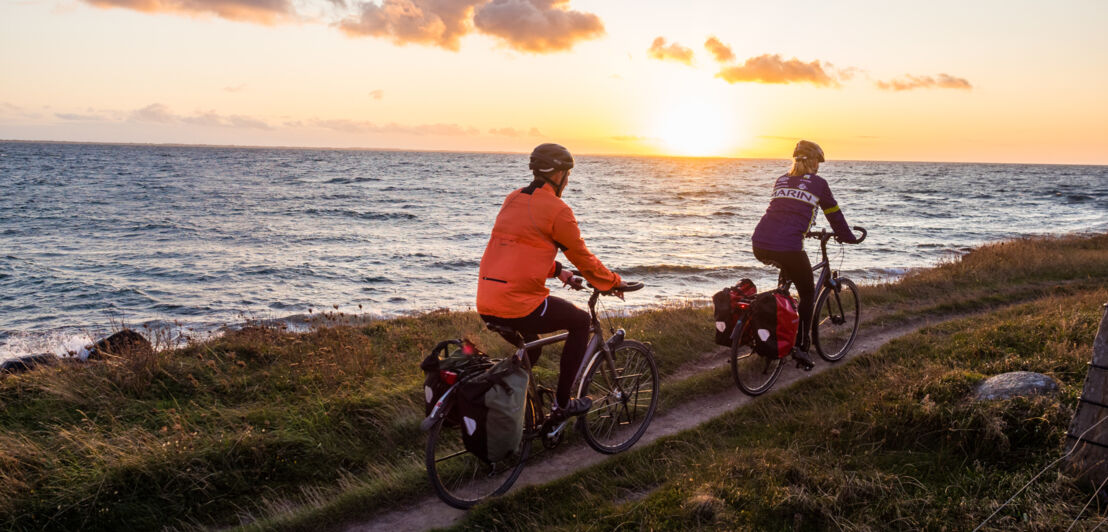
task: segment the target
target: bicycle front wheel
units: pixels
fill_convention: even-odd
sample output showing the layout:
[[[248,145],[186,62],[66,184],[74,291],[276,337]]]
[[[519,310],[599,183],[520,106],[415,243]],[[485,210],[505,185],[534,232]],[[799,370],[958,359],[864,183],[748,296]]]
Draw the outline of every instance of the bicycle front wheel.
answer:
[[[426,449],[426,466],[429,478],[440,498],[449,505],[461,509],[468,509],[486,498],[502,494],[507,491],[520,475],[530,449],[531,439],[525,434],[517,451],[505,459],[494,463],[488,463],[466,450],[462,440],[462,427],[445,427],[446,416],[442,416],[430,429]],[[532,425],[529,419],[526,426]],[[528,414],[533,409],[527,408]]]
[[[615,374],[601,353],[582,381],[581,395],[587,395],[594,401],[590,411],[578,419],[578,427],[587,443],[594,449],[605,454],[614,454],[628,449],[641,438],[651,421],[658,403],[659,375],[651,349],[643,343],[626,339],[612,350],[612,360]]]
[[[840,289],[838,292],[824,287],[816,301],[812,328],[812,341],[819,355],[826,360],[833,362],[842,359],[850,349],[856,338],[860,316],[860,302],[855,284],[848,279],[839,278]]]
[[[738,388],[749,396],[757,396],[763,394],[771,388],[779,376],[783,368],[783,359],[776,357],[765,357],[754,351],[750,341],[744,343],[743,339],[749,336],[745,330],[738,334],[733,341],[731,352],[731,364],[732,374]],[[742,326],[751,327],[749,320]]]

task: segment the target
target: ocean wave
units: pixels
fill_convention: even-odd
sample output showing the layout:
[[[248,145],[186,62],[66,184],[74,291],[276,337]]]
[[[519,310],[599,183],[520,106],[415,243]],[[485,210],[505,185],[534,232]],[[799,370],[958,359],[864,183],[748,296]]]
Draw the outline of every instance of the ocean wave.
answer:
[[[460,259],[436,262],[431,264],[432,267],[454,271],[463,270],[476,270],[480,265],[479,261],[475,260]]]
[[[370,182],[377,182],[381,180],[379,177],[336,177],[324,182],[326,184],[346,184]]]
[[[751,268],[731,267],[715,267],[663,264],[659,265],[647,265],[616,269],[621,276],[636,277],[646,277],[662,275],[706,275],[710,277],[721,277],[751,271]]]

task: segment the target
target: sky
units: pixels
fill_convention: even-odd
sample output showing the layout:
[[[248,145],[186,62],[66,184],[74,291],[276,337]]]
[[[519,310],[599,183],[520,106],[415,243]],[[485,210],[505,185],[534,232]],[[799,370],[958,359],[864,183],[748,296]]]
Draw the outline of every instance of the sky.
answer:
[[[995,0],[911,2],[844,1],[457,0],[1,0],[0,9],[0,139],[105,142],[523,152],[542,142],[560,142],[576,154],[610,154],[787,158],[798,138],[821,143],[829,159],[1090,164],[1108,164],[1108,0]]]

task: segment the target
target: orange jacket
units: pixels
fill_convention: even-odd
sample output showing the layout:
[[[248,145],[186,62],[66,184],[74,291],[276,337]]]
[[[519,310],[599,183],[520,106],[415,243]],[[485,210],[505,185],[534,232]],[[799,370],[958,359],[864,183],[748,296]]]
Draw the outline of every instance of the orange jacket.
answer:
[[[507,196],[497,217],[480,265],[476,305],[479,313],[504,318],[517,318],[526,316],[537,308],[550,293],[544,284],[547,278],[556,276],[560,268],[555,259],[559,248],[590,283],[606,291],[622,282],[620,277],[606,268],[586,247],[571,208],[556,196],[549,184],[533,185],[515,191]]]

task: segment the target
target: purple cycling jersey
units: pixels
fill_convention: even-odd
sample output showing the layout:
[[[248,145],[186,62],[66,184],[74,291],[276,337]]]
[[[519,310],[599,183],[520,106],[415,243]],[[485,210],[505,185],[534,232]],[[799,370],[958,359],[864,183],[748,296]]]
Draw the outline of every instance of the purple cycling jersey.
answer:
[[[769,206],[755,229],[752,239],[754,247],[776,251],[803,251],[803,237],[816,221],[817,211],[821,209],[838,238],[843,242],[852,243],[857,240],[851,231],[825,180],[817,175],[807,175],[796,177],[785,175],[776,180]]]

